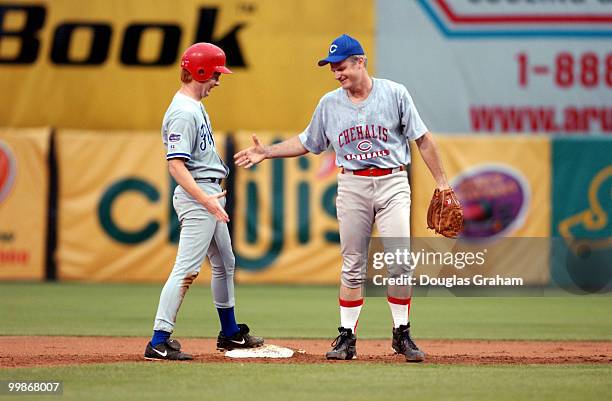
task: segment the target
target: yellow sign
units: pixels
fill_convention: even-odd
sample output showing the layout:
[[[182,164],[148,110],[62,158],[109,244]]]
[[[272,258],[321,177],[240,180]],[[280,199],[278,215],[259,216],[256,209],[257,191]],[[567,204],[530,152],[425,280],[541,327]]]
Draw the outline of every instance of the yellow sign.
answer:
[[[347,8],[345,0],[316,0],[303,2],[252,0],[203,1],[195,0],[174,1],[118,0],[43,0],[35,2],[16,0],[9,5],[0,4],[0,24],[4,33],[0,38],[0,121],[9,126],[47,125],[59,128],[141,130],[158,130],[172,93],[179,87],[179,61],[183,50],[192,43],[202,41],[216,43],[226,51],[228,64],[235,74],[222,76],[221,85],[206,104],[218,130],[263,129],[300,131],[306,126],[321,95],[338,86],[328,68],[316,67],[316,61],[327,55],[328,46],[335,37],[347,32],[358,38],[368,53],[372,72],[374,68],[374,2],[370,0],[355,0]]]
[[[48,129],[0,129],[0,280],[11,279],[44,279],[47,224],[48,180],[48,165],[49,137],[50,133]]]
[[[297,158],[267,160],[249,170],[241,169],[236,171],[235,186],[236,206],[234,216],[233,244],[239,269],[237,275],[239,282],[292,283],[338,283],[342,262],[340,254],[338,227],[336,216],[337,169],[335,165],[335,156],[332,152],[319,155],[308,154]],[[245,133],[236,136],[236,149],[242,149],[251,145],[251,137]],[[283,137],[270,134],[260,134],[259,138],[263,144],[269,144]]]
[[[59,214],[58,228],[59,240],[57,255],[58,277],[62,280],[97,281],[164,281],[172,268],[176,251],[175,235],[170,226],[174,212],[172,208],[167,167],[161,135],[155,132],[108,132],[60,131],[57,136],[58,152],[58,168],[60,173]],[[223,143],[221,135],[217,134],[217,143]],[[206,277],[207,269],[203,269],[202,276]]]
[[[448,178],[464,207],[465,221],[465,230],[462,235],[473,247],[488,248],[487,258],[491,266],[490,273],[524,278],[526,284],[546,284],[549,280],[549,241],[529,241],[503,240],[503,238],[537,238],[550,237],[551,205],[551,181],[550,143],[549,138],[449,136],[435,135]],[[411,146],[412,156],[412,237],[433,237],[433,231],[427,229],[426,216],[435,183],[416,146]]]
[[[550,178],[551,174],[550,157],[550,142],[548,138],[455,136],[435,135],[447,176],[449,180],[461,199],[468,219],[472,216],[474,221],[484,221],[479,225],[474,223],[473,234],[483,237],[493,237],[498,235],[506,237],[550,237],[550,195]],[[412,144],[412,192],[413,196],[412,219],[412,235],[416,237],[427,237],[432,236],[433,231],[427,229],[426,218],[427,209],[435,186],[435,182],[423,161],[417,147]],[[483,208],[469,207],[477,204],[482,200]],[[468,221],[466,229],[470,229]],[[505,206],[509,210],[502,210]]]
[[[110,133],[75,131],[60,131],[57,136],[59,169],[60,173],[58,277],[63,280],[104,281],[164,281],[172,269],[178,242],[178,228],[170,194],[172,186],[167,169],[160,136],[156,133]],[[299,158],[266,161],[252,170],[236,170],[228,197],[228,211],[233,208],[231,223],[233,245],[237,267],[237,282],[295,283],[338,283],[341,264],[338,230],[335,214],[336,173],[333,154],[318,155],[310,155]],[[225,158],[226,135],[215,133],[216,143],[221,156]],[[250,136],[240,135],[234,139],[236,149],[248,146]],[[211,279],[208,265],[203,267],[197,283],[205,283]],[[271,143],[278,136],[264,133],[259,136],[263,143]]]

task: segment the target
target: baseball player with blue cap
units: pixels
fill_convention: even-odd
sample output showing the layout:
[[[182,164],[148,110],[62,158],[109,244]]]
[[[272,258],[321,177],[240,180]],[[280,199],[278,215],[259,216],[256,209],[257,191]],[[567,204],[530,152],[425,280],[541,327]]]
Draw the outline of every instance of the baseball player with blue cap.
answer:
[[[332,73],[341,86],[320,98],[309,125],[301,134],[274,145],[263,146],[253,134],[253,146],[237,153],[234,157],[236,165],[248,168],[266,159],[301,156],[308,152],[319,154],[331,146],[336,154],[336,163],[341,169],[338,179],[338,190],[336,202],[343,262],[339,297],[340,315],[339,333],[326,357],[330,359],[348,360],[356,357],[356,332],[359,315],[364,302],[363,286],[365,281],[369,239],[375,223],[386,248],[409,247],[410,225],[410,190],[405,167],[412,161],[408,141],[415,141],[421,155],[441,191],[449,188],[436,143],[422,120],[408,91],[403,85],[389,80],[370,77],[367,71],[367,58],[360,42],[345,33],[335,39],[329,47],[328,56],[318,62],[319,67],[329,64]],[[421,362],[426,357],[411,338],[409,317],[412,291],[408,285],[394,285],[387,288],[387,298],[393,319],[392,346],[396,353],[403,355],[408,362]],[[393,278],[413,273],[410,266],[395,264],[388,266],[388,275]]]
[[[180,221],[180,236],[176,260],[171,273],[162,290],[154,324],[154,334],[146,347],[144,357],[148,360],[192,360],[192,356],[183,352],[178,341],[169,337],[174,330],[178,311],[187,291],[199,272],[206,254],[212,267],[211,287],[214,303],[217,309],[222,329],[217,338],[217,348],[222,351],[237,348],[253,348],[263,345],[264,339],[250,335],[248,325],[237,324],[234,315],[234,274],[235,260],[227,224],[229,218],[224,208],[226,191],[221,188],[222,180],[227,177],[229,170],[217,151],[210,119],[201,101],[216,87],[220,85],[221,74],[233,73],[225,66],[226,56],[222,49],[210,43],[196,43],[185,51],[181,60],[181,87],[174,97],[165,114],[162,125],[162,139],[166,150],[169,172],[178,184],[173,195],[173,205]]]

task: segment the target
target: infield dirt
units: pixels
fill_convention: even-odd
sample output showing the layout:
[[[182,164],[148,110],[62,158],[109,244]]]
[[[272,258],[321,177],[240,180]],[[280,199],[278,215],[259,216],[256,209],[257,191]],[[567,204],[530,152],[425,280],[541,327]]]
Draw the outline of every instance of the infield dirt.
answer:
[[[428,354],[425,363],[460,364],[612,364],[612,341],[494,341],[472,340],[418,340],[418,346]],[[144,349],[149,338],[127,337],[65,337],[43,336],[0,336],[0,368],[6,368],[124,362],[145,362],[143,358]],[[180,340],[184,351],[194,355],[195,360],[191,362],[172,362],[181,363],[224,362],[231,363],[257,362],[262,363],[347,363],[346,361],[327,361],[323,355],[329,350],[331,340],[291,339],[266,339],[267,343],[288,347],[296,351],[294,357],[286,359],[231,359],[215,349],[216,339],[205,339],[187,338]],[[348,363],[406,363],[402,356],[394,355],[391,349],[390,340],[357,340],[358,359]]]

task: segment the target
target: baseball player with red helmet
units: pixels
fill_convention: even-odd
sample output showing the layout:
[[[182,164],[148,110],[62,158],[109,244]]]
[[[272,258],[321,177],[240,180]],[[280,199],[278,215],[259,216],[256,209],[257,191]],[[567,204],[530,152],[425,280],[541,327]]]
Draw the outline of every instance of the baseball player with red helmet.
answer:
[[[226,56],[222,49],[210,43],[196,43],[185,51],[181,60],[181,87],[175,95],[165,114],[162,125],[162,137],[166,152],[169,172],[178,184],[173,195],[173,205],[178,216],[181,229],[176,261],[168,279],[162,290],[155,319],[153,337],[146,347],[144,357],[148,360],[192,360],[192,356],[182,351],[179,342],[171,338],[179,308],[190,285],[198,275],[205,256],[208,255],[212,270],[211,284],[213,300],[218,312],[221,328],[217,341],[217,348],[221,350],[260,347],[264,342],[263,338],[250,335],[248,325],[237,324],[234,315],[234,274],[235,260],[227,224],[229,218],[224,208],[226,191],[222,191],[221,184],[230,171],[217,152],[210,119],[201,101],[216,87],[220,85],[221,74],[231,74],[230,70],[225,66]]]
[[[253,134],[253,146],[234,155],[236,165],[248,168],[266,159],[299,156],[310,152],[319,154],[331,145],[336,153],[336,164],[343,169],[338,176],[338,190],[336,202],[343,262],[339,297],[340,321],[339,334],[332,344],[332,349],[325,355],[329,359],[353,359],[357,355],[355,333],[360,312],[364,301],[362,288],[364,283],[369,239],[375,222],[382,238],[404,241],[403,246],[409,246],[410,226],[410,189],[404,166],[410,163],[411,158],[408,140],[415,141],[420,153],[441,190],[449,188],[435,142],[422,120],[408,91],[403,85],[389,80],[370,77],[367,71],[367,59],[360,43],[349,35],[341,35],[332,42],[327,57],[318,62],[319,67],[330,64],[332,73],[341,86],[322,97],[306,130],[299,135],[277,144],[264,147]],[[411,339],[409,316],[411,301],[411,290],[408,285],[388,286],[387,298],[393,319],[392,346],[396,353],[404,355],[406,360],[412,362],[424,361],[425,355]],[[411,274],[410,266],[389,266],[389,276]]]

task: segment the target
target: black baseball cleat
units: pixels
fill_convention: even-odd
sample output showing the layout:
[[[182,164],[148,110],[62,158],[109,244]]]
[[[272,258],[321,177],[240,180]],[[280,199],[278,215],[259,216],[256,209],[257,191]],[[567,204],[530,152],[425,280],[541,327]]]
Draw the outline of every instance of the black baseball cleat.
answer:
[[[165,342],[152,346],[151,342],[148,343],[144,354],[144,360],[177,360],[181,361],[188,360],[194,360],[192,355],[181,352],[181,347],[180,343],[176,340],[172,339],[167,339]]]
[[[340,333],[332,343],[331,345],[333,349],[326,353],[326,358],[329,360],[349,360],[357,358],[356,345],[356,336],[352,332],[352,330],[347,328],[339,327],[338,330]]]
[[[249,334],[250,328],[245,324],[238,324],[239,332],[231,337],[225,337],[221,331],[219,334],[217,340],[217,349],[220,351],[225,351],[240,348],[254,348],[261,347],[264,343],[264,339],[261,337],[253,336]]]
[[[425,358],[425,353],[421,351],[411,338],[410,333],[410,322],[406,325],[402,325],[398,328],[393,328],[393,336],[392,345],[393,349],[397,354],[401,354],[405,356],[407,362],[422,362]]]

